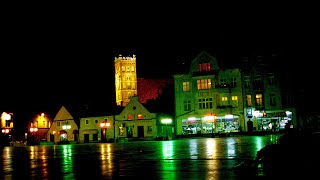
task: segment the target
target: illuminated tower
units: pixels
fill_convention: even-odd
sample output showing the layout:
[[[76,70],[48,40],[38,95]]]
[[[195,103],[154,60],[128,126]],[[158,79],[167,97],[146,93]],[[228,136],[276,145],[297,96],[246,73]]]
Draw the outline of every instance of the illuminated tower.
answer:
[[[129,101],[131,96],[133,96],[137,95],[137,83],[136,62],[136,56],[134,55],[131,57],[122,57],[122,55],[119,55],[119,57],[115,57],[114,63],[115,67],[115,80],[116,100],[116,104],[120,106],[125,106],[127,105]]]

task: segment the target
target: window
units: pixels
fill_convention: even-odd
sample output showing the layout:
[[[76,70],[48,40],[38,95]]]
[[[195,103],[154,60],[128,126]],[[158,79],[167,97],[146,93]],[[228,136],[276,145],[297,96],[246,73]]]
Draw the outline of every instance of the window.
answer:
[[[250,77],[248,76],[244,76],[245,88],[250,88]]]
[[[191,100],[184,100],[184,111],[191,111]]]
[[[252,107],[252,99],[251,95],[246,95],[246,106],[248,107]]]
[[[226,86],[227,84],[226,79],[222,78],[218,81],[220,81],[220,86]]]
[[[143,117],[143,115],[141,114],[139,114],[137,115],[138,119],[142,119]]]
[[[274,93],[270,95],[270,105],[275,106],[276,104],[276,95]]]
[[[274,74],[273,73],[269,73],[267,76],[269,84],[274,84]]]
[[[88,125],[89,124],[89,120],[86,120],[86,123],[84,124]]]
[[[211,68],[210,63],[201,63],[203,64],[199,64],[199,71],[201,72],[206,71],[210,71]]]
[[[232,107],[238,107],[238,96],[233,96],[231,97],[232,103]]]
[[[10,127],[10,120],[9,120],[4,121],[6,122],[5,127]]]
[[[183,82],[183,91],[186,92],[190,91],[190,82]]]
[[[236,87],[236,78],[231,78],[231,87]]]
[[[257,85],[258,84],[262,83],[262,80],[260,75],[255,75],[254,77],[254,81]]]
[[[60,127],[60,121],[57,122],[57,127]]]
[[[152,134],[152,126],[147,126],[147,132],[148,134]]]
[[[256,102],[257,106],[262,106],[263,101],[262,100],[262,94],[256,94]]]
[[[132,120],[132,115],[128,115],[128,120]]]
[[[96,125],[98,122],[98,120],[95,120]]]
[[[197,80],[197,86],[198,90],[211,89],[211,79],[200,79],[202,80]]]
[[[220,105],[224,106],[227,106],[228,104],[228,97],[227,96],[223,96],[221,99],[222,104]]]
[[[98,134],[92,134],[93,140],[94,141],[98,141]]]
[[[203,98],[198,100],[199,102],[199,109],[212,109],[212,98]]]

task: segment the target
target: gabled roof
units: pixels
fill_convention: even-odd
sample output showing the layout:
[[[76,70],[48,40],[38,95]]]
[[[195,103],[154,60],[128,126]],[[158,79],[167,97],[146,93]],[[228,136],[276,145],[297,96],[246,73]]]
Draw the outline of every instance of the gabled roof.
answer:
[[[74,120],[74,119],[70,113],[69,113],[65,107],[66,106],[62,106],[56,115],[53,121],[64,120]]]
[[[139,97],[137,96],[132,96],[130,99],[130,101],[128,103],[119,115],[123,115],[121,114],[126,113],[132,111],[136,111],[138,113],[144,114],[148,114],[150,113],[143,105],[139,100]]]
[[[200,52],[198,56],[192,60],[190,67],[190,72],[197,72],[199,69],[199,64],[206,63],[210,63],[211,65],[211,70],[219,70],[219,66],[217,61],[216,58],[207,53],[206,51],[201,51],[203,52]]]

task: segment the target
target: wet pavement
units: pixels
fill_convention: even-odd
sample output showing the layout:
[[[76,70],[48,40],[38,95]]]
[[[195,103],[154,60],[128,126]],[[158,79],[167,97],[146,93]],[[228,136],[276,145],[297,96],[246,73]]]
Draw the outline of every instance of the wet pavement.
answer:
[[[252,160],[256,158],[257,151],[270,144],[274,144],[278,140],[280,135],[267,135],[263,136],[242,136],[215,138],[202,138],[182,139],[163,141],[139,141],[120,143],[95,143],[79,144],[26,146],[16,147],[10,146],[0,147],[0,179],[93,179],[130,179],[135,178],[167,180],[172,179],[240,179],[239,174],[235,171],[234,167],[246,160]]]

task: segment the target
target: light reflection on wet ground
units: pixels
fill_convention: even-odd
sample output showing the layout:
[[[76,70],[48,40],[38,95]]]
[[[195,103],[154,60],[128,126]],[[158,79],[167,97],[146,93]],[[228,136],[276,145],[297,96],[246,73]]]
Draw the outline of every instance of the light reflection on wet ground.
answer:
[[[151,179],[212,179],[238,179],[236,172],[232,169],[242,161],[248,159],[255,159],[257,151],[267,145],[274,143],[278,139],[279,135],[267,135],[265,136],[249,136],[235,137],[213,138],[204,138],[182,139],[166,141],[141,141],[121,143],[96,143],[80,144],[31,146],[19,147],[13,147],[9,146],[0,148],[0,177],[3,179],[104,179],[131,179],[137,177],[141,177]]]

